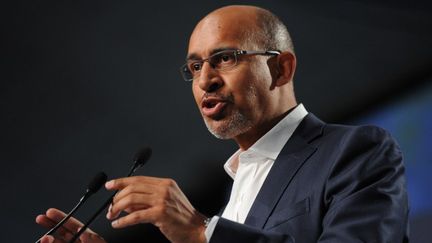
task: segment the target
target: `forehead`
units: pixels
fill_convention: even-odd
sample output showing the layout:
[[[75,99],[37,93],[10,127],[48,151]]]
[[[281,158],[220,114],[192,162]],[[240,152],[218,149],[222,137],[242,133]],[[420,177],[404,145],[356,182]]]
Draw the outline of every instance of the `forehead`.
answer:
[[[254,21],[243,16],[216,15],[214,16],[208,16],[198,23],[191,36],[188,49],[188,57],[192,56],[202,58],[209,56],[217,50],[224,49],[241,49],[246,48],[247,33],[254,27]]]

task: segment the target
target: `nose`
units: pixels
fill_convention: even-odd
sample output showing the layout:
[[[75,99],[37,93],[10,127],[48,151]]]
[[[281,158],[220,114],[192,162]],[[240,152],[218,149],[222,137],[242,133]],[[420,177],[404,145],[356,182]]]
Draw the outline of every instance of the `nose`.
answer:
[[[199,87],[204,91],[209,93],[217,91],[217,90],[223,86],[223,81],[222,79],[216,70],[212,67],[210,63],[206,62],[204,62],[200,72],[199,83]]]

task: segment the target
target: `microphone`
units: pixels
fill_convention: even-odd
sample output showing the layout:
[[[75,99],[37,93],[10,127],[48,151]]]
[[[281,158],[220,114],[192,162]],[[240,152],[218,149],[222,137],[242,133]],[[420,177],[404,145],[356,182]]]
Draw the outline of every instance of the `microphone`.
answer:
[[[132,175],[136,170],[146,164],[147,162],[150,158],[152,154],[152,149],[149,147],[143,147],[136,153],[133,160],[134,164],[131,168],[127,176],[128,177]]]
[[[75,212],[78,208],[80,208],[83,204],[90,196],[98,191],[106,181],[107,179],[107,175],[103,172],[99,172],[90,182],[87,187],[87,189],[85,193],[81,198],[77,204],[75,206],[65,217],[46,233],[35,242],[39,243],[44,236],[53,234],[56,230],[62,226]]]
[[[144,165],[148,161],[152,154],[152,151],[150,147],[142,147],[135,155],[133,161],[134,163],[129,172],[127,176],[128,177],[130,177],[136,170]],[[76,241],[80,236],[96,218],[109,204],[111,204],[112,200],[117,193],[119,191],[115,191],[105,202],[92,216],[85,224],[73,237],[68,243],[72,243]]]

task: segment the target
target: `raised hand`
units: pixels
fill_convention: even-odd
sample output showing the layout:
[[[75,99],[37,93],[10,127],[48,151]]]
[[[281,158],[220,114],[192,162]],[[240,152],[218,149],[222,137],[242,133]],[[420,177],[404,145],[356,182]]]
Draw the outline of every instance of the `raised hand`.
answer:
[[[114,198],[107,215],[107,219],[112,220],[112,226],[115,228],[120,228],[141,223],[150,223],[158,227],[163,234],[173,243],[197,243],[206,242],[204,233],[205,229],[204,221],[206,217],[195,210],[186,197],[177,185],[175,181],[168,179],[140,176],[135,177],[121,178],[107,182],[105,186],[109,190],[120,190]],[[118,218],[122,211],[127,212],[126,216]]]

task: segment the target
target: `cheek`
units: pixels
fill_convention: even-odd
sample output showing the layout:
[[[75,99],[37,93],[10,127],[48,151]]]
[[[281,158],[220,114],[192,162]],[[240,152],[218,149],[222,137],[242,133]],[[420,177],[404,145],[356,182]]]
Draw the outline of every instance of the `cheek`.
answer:
[[[240,110],[242,110],[247,113],[251,111],[257,103],[258,101],[257,97],[258,93],[257,87],[254,79],[251,79],[251,77],[245,77],[244,82],[239,82],[235,83],[235,86],[231,88],[234,98],[235,102]]]
[[[240,93],[244,96],[248,95],[252,95],[256,96],[260,90],[265,89],[266,85],[267,87],[268,79],[266,75],[265,76],[266,73],[261,72],[253,66],[250,68],[246,70],[248,71],[242,72],[242,75],[237,76],[236,80],[233,84],[233,89]],[[247,98],[249,97],[245,97],[243,98]]]
[[[200,97],[202,97],[202,91],[196,84],[192,84],[192,91],[194,98],[195,101],[199,108],[200,105],[199,105],[201,101],[200,102]]]
[[[240,82],[235,83],[235,94],[236,100],[241,107],[246,113],[261,113],[265,111],[268,103],[268,97],[270,90],[271,82],[271,78],[269,78],[269,73],[257,71],[261,69],[254,69],[249,72],[245,73],[242,77]]]

